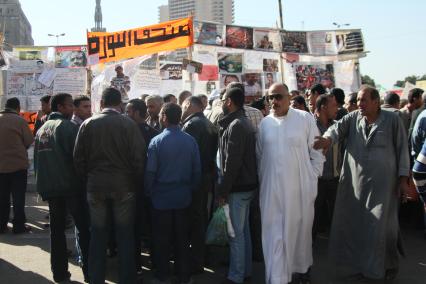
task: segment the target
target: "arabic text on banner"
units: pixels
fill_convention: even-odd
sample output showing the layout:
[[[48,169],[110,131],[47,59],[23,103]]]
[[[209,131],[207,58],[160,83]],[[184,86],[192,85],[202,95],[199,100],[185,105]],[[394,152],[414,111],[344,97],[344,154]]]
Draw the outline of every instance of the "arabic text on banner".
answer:
[[[159,52],[189,47],[194,44],[193,43],[192,18],[184,18],[149,26],[123,31],[109,33],[103,32],[87,32],[88,48],[88,52],[89,56],[95,56],[99,57],[99,63],[111,62],[140,56],[146,54],[151,54]]]

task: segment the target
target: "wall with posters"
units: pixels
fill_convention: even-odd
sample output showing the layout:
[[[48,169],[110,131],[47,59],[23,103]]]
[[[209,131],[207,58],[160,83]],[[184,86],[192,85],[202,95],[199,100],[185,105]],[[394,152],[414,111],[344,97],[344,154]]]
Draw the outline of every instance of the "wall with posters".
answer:
[[[87,71],[85,67],[87,62],[86,57],[86,48],[83,46],[73,46],[71,47],[20,47],[14,48],[13,52],[7,57],[8,66],[3,68],[3,88],[4,100],[11,97],[17,97],[20,101],[22,110],[28,112],[36,111],[40,109],[40,98],[45,95],[52,95],[59,92],[67,92],[74,96],[87,94]]]

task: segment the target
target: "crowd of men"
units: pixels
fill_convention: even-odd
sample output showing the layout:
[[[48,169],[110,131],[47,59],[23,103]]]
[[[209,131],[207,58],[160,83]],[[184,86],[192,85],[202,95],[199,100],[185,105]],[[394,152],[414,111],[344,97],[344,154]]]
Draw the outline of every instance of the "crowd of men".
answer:
[[[51,240],[51,268],[55,283],[69,279],[65,231],[69,214],[74,221],[85,281],[89,283],[105,283],[106,252],[116,249],[108,244],[115,240],[119,263],[119,283],[140,283],[142,270],[141,259],[142,243],[149,248],[154,276],[152,283],[193,283],[192,276],[203,272],[206,258],[205,235],[209,220],[215,208],[228,204],[235,236],[229,238],[229,269],[223,283],[243,283],[252,277],[252,260],[264,259],[266,284],[311,283],[310,269],[313,264],[312,245],[317,236],[330,228],[330,253],[338,271],[353,279],[394,279],[398,272],[398,255],[403,253],[398,218],[399,204],[405,200],[413,176],[422,203],[426,200],[426,104],[420,89],[410,91],[406,105],[400,109],[400,97],[393,93],[386,93],[383,105],[378,91],[370,86],[364,86],[356,93],[345,96],[343,90],[336,88],[328,91],[320,84],[312,86],[307,97],[279,83],[272,84],[263,99],[247,104],[244,84],[233,82],[221,91],[219,99],[210,102],[205,95],[193,95],[187,90],[176,96],[146,96],[123,103],[120,89],[107,87],[102,94],[101,111],[92,116],[90,98],[85,96],[76,97],[63,93],[41,98],[42,108],[33,137],[25,121],[19,116],[20,104],[17,98],[10,98],[0,116],[0,136],[9,138],[0,140],[0,233],[7,232],[11,195],[13,202],[13,233],[27,232],[24,208],[28,162],[26,150],[35,140],[34,159],[37,191],[49,205]],[[174,261],[174,274],[169,270],[171,257]]]

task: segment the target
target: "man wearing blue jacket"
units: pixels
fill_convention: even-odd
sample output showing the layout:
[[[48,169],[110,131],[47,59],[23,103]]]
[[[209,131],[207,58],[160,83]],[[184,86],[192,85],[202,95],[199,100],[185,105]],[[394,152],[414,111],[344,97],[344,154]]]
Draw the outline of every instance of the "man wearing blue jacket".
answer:
[[[145,193],[151,197],[153,208],[152,214],[153,248],[153,259],[156,270],[154,274],[155,278],[153,283],[163,283],[169,280],[169,259],[172,240],[175,245],[175,265],[179,283],[191,283],[189,260],[189,220],[188,210],[191,203],[192,191],[197,188],[201,177],[201,164],[198,146],[194,138],[180,130],[179,125],[182,112],[179,106],[172,103],[166,103],[160,113],[160,122],[163,129],[162,133],[152,139],[148,149],[148,157],[145,178]],[[170,239],[174,235],[174,240]]]

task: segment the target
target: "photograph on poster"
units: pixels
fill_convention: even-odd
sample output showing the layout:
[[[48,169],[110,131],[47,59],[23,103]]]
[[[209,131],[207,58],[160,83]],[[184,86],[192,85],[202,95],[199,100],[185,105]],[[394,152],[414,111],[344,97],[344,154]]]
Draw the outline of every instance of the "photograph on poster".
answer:
[[[220,53],[219,51],[218,56],[218,65],[221,72],[232,73],[240,73],[242,72],[243,64],[243,54],[241,53]]]
[[[267,73],[263,73],[262,75],[263,87],[266,93],[269,88],[276,82],[277,82],[276,73],[269,72]]]
[[[222,46],[223,44],[223,25],[216,24],[214,23],[210,23],[194,22],[195,38],[195,42],[199,44],[213,45]]]
[[[266,72],[277,72],[279,71],[278,64],[278,60],[274,59],[263,59],[263,71]]]
[[[282,31],[281,33],[282,49],[283,52],[294,53],[308,53],[307,36],[306,32],[290,32],[286,31],[286,32]]]
[[[168,63],[160,67],[160,76],[162,79],[163,80],[182,80],[182,64],[176,63],[178,64]]]
[[[242,79],[245,91],[245,96],[262,96],[261,78],[261,74],[257,73],[247,73],[242,75]]]
[[[70,46],[68,47],[56,47],[55,67],[59,68],[78,67],[85,67],[87,64],[86,46]]]
[[[255,29],[254,32],[254,49],[259,50],[276,51],[280,51],[280,45],[279,32],[275,30],[259,29]]]
[[[314,85],[318,83],[322,84],[324,87],[330,89],[334,87],[335,83],[334,73],[334,69],[332,64],[318,64],[316,65],[297,65],[295,69],[296,69],[296,74],[297,86],[299,91],[304,91],[311,88]]]
[[[220,88],[224,88],[228,86],[229,83],[233,82],[237,82],[241,83],[242,82],[241,78],[241,74],[223,74],[222,72],[220,80]]]
[[[339,54],[355,53],[364,51],[364,45],[362,35],[360,31],[336,31],[336,40],[337,50]]]
[[[226,46],[232,48],[254,49],[253,48],[253,30],[252,28],[236,26],[231,26],[227,25],[226,28]]]

